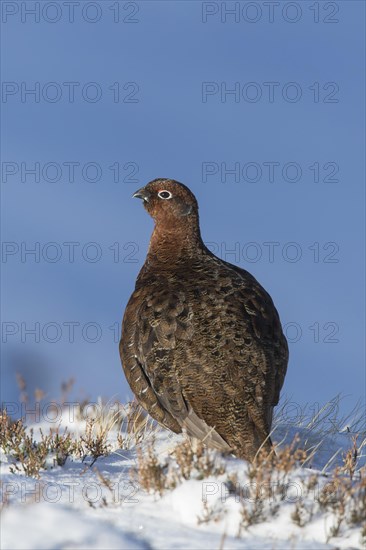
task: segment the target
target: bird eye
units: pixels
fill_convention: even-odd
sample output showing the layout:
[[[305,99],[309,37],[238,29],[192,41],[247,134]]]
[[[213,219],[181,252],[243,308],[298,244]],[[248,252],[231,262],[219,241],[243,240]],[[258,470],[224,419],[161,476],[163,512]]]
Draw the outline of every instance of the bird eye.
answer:
[[[172,198],[172,193],[168,192],[170,191],[163,190],[158,192],[158,196],[163,199],[168,199]]]

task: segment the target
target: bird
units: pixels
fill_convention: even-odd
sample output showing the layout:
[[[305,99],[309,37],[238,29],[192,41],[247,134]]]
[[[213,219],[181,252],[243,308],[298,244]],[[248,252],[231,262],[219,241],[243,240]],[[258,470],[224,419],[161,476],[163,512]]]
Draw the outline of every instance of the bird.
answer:
[[[145,262],[138,275],[135,287],[124,312],[119,350],[125,376],[138,402],[147,413],[162,426],[176,433],[184,433],[203,442],[207,446],[253,463],[260,449],[270,453],[273,449],[271,430],[274,407],[278,404],[287,369],[289,355],[287,342],[282,330],[279,315],[269,294],[249,272],[214,255],[206,246],[201,238],[197,198],[186,185],[172,179],[158,177],[134,193],[133,197],[141,199],[146,210],[155,221]]]

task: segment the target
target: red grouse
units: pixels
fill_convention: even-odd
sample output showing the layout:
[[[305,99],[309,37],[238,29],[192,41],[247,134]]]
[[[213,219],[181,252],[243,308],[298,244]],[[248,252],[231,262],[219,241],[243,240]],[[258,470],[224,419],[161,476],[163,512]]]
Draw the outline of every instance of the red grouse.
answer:
[[[204,244],[200,235],[198,205],[195,196],[185,185],[169,179],[156,179],[135,193],[134,197],[142,199],[145,208],[156,222],[146,260],[138,276],[135,289],[129,301],[124,314],[120,352],[125,375],[139,403],[159,423],[177,433],[184,431],[216,449],[230,451],[239,457],[252,461],[262,444],[269,452],[271,448],[270,432],[274,407],[278,402],[288,363],[288,348],[277,311],[270,296],[250,273],[215,256]]]

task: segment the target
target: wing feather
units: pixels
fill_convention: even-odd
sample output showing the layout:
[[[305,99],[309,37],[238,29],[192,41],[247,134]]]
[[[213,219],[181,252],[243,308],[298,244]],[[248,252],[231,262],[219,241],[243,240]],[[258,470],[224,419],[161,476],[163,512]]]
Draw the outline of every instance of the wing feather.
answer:
[[[183,428],[190,436],[198,438],[219,450],[229,450],[230,446],[226,442],[215,430],[214,426],[208,426],[204,419],[198,417],[185,397],[176,374],[174,352],[178,342],[186,342],[192,339],[194,332],[191,321],[193,314],[190,308],[186,303],[186,298],[183,292],[178,293],[170,292],[166,289],[152,293],[148,293],[144,298],[141,291],[137,290],[137,296],[131,298],[131,302],[126,309],[121,342],[121,354],[127,379],[140,404],[158,421],[169,427],[174,424],[174,431],[178,432]],[[133,301],[138,297],[139,306],[134,313],[133,323],[135,329],[131,331],[131,317],[133,309]],[[130,352],[126,359],[126,352],[122,344],[130,339]]]

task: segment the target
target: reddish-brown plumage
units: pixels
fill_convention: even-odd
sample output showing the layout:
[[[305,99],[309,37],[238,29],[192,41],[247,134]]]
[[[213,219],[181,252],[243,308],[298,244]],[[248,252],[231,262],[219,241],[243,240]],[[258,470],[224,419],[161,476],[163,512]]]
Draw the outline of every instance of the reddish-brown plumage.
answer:
[[[288,349],[277,311],[269,295],[249,272],[216,257],[205,247],[200,235],[197,201],[191,191],[185,186],[173,180],[158,179],[151,182],[136,193],[155,222],[146,261],[138,276],[135,289],[127,305],[123,320],[120,350],[122,363],[128,382],[141,405],[162,425],[178,433],[184,429],[190,435],[205,441],[209,445],[222,450],[230,450],[239,457],[252,460],[262,443],[269,449],[273,408],[278,402],[287,367]]]

